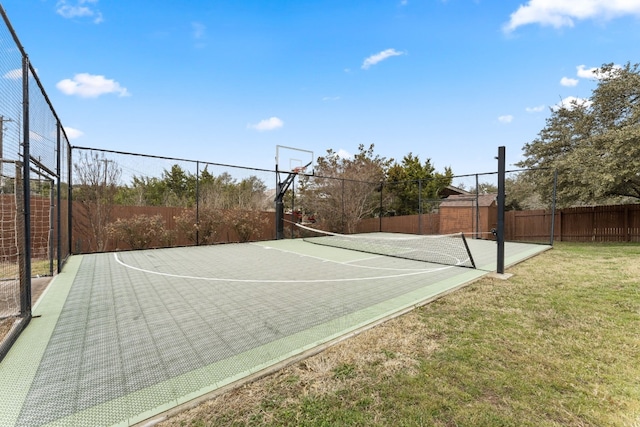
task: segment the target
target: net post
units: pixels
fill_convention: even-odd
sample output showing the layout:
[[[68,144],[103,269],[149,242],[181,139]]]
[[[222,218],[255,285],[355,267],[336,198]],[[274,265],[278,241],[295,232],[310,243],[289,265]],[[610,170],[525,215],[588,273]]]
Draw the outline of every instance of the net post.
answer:
[[[471,264],[471,266],[474,270],[475,269],[477,268],[469,247],[465,237],[464,234],[465,233],[460,233],[462,241],[463,241],[464,245],[465,248],[468,255],[468,258]]]
[[[496,270],[498,274],[504,274],[504,221],[505,199],[505,147],[501,145],[498,149],[498,174],[497,217],[497,268]]]

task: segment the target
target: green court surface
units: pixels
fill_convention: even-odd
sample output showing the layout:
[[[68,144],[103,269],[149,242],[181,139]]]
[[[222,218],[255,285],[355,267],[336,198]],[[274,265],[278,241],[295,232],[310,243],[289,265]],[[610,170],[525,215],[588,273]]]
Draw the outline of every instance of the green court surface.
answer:
[[[0,426],[94,426],[131,425],[153,419],[163,412],[277,365],[336,339],[428,301],[496,270],[496,242],[481,240],[467,241],[479,269],[432,264],[315,245],[301,240],[280,240],[265,242],[123,252],[72,256],[33,309],[34,318],[0,365]],[[550,246],[509,243],[505,245],[505,265],[512,265],[545,250]]]

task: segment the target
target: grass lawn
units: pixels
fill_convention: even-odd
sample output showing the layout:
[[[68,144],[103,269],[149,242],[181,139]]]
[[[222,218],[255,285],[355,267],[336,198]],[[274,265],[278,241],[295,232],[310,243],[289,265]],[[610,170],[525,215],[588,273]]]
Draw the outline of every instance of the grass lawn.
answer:
[[[617,426],[640,427],[640,244],[580,244],[558,243],[554,249],[508,270],[515,275],[506,281],[485,278],[459,291],[340,343],[319,354],[252,383],[220,395],[164,421],[162,426],[233,426],[256,425],[291,426]]]

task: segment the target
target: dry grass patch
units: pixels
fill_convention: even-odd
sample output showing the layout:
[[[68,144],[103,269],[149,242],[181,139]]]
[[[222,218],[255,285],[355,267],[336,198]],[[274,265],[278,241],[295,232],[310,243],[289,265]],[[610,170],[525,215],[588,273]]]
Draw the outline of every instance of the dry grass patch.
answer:
[[[345,395],[345,391],[371,389],[397,375],[416,376],[419,372],[420,361],[436,350],[441,337],[428,325],[420,320],[420,315],[415,311],[365,331],[349,340],[341,342],[316,355],[283,369],[277,373],[231,391],[184,412],[160,424],[164,426],[253,425],[281,424],[273,414],[273,409],[297,411],[301,401],[320,399],[324,397]],[[373,407],[384,405],[375,392],[368,396]]]
[[[0,320],[0,342],[2,342],[4,338],[8,333],[13,325],[15,318],[6,318]]]
[[[640,426],[640,366],[638,359],[640,344],[640,245],[615,245],[558,244],[555,249],[511,269],[514,276],[508,281],[486,278],[430,304],[358,335],[275,374],[224,394],[162,422],[163,426],[242,426],[249,425],[312,426],[346,425],[369,426],[401,425],[466,426]]]

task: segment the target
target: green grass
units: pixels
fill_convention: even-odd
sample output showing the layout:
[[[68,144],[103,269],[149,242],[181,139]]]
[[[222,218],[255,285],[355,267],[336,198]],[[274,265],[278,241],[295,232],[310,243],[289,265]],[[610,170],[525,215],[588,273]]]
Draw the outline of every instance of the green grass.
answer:
[[[509,270],[514,276],[506,281],[487,278],[342,343],[279,373],[225,394],[166,421],[165,425],[200,426],[226,425],[321,426],[347,425],[358,426],[640,426],[640,244],[577,244],[559,243],[554,249]]]
[[[32,259],[31,264],[31,273],[32,277],[49,276],[51,275],[51,269],[49,260]],[[15,262],[6,262],[0,263],[0,278],[6,279],[7,278],[16,278],[19,274],[18,265],[17,261]],[[54,259],[53,266],[53,270],[55,274],[56,268],[56,262]]]

